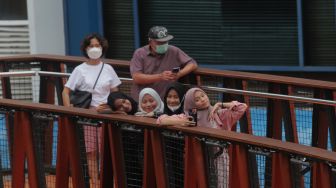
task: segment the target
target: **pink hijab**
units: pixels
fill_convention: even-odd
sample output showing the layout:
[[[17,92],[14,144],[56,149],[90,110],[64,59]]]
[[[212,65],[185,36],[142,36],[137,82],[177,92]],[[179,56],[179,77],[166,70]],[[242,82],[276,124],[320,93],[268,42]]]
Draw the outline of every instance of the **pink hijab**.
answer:
[[[234,118],[230,118],[230,114],[232,114],[231,112],[225,109],[220,110],[219,113],[224,112],[225,115],[219,117],[218,113],[214,113],[214,120],[210,121],[209,119],[209,115],[213,107],[211,103],[207,109],[197,110],[197,125],[200,126],[213,128],[217,128],[227,130],[231,130],[232,127],[236,122],[239,118],[240,117]],[[191,110],[196,109],[196,107],[194,99],[194,95],[197,90],[206,94],[202,89],[198,88],[192,88],[187,91],[187,92],[185,96],[184,109],[185,114],[189,116],[191,111]]]

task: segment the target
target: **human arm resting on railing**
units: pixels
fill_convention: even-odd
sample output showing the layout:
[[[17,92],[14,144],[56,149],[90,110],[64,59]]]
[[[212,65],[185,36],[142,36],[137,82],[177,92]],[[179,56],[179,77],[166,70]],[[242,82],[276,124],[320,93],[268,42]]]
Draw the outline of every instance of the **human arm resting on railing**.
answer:
[[[165,114],[163,115],[161,115],[157,120],[157,124],[162,125],[170,125],[187,126],[195,126],[195,122],[190,120],[190,118],[184,114],[175,115],[169,116]]]
[[[137,84],[149,84],[163,80],[172,80],[173,78],[171,71],[163,71],[162,73],[156,74],[145,74],[140,72],[136,72],[132,74],[133,81]]]
[[[70,101],[70,91],[71,91],[68,87],[64,87],[62,94],[63,104],[63,105],[68,107],[71,106]]]
[[[125,115],[128,113],[121,111],[113,111],[108,104],[102,104],[98,105],[96,109],[99,114],[125,114]]]
[[[187,65],[177,73],[177,77],[176,80],[192,72],[198,68],[196,67],[198,67],[196,63],[187,63],[189,64],[185,64]]]

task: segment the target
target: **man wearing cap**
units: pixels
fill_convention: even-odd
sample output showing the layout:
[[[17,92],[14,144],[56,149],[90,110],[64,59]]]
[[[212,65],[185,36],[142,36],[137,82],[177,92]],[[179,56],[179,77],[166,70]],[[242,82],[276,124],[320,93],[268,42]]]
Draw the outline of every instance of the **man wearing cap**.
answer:
[[[138,101],[138,95],[141,90],[146,87],[152,88],[158,92],[163,100],[166,88],[170,83],[175,81],[193,71],[198,67],[196,61],[183,52],[181,49],[172,45],[168,45],[169,40],[173,39],[173,36],[169,34],[166,28],[162,26],[155,26],[150,29],[148,34],[149,40],[149,44],[138,49],[134,52],[133,57],[130,64],[130,72],[132,76],[133,80],[133,85],[131,90],[131,94],[134,99]],[[180,68],[179,72],[174,72],[172,68]]]

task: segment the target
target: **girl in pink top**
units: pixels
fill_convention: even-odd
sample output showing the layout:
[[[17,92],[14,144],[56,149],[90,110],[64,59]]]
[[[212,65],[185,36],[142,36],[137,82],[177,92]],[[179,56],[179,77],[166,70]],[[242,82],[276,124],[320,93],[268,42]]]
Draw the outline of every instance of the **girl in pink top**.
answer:
[[[188,90],[185,96],[184,107],[184,114],[175,115],[171,116],[165,115],[160,116],[157,121],[158,124],[167,125],[171,125],[194,126],[194,125],[201,126],[214,128],[221,129],[231,131],[236,122],[242,117],[245,112],[247,108],[246,104],[235,101],[228,102],[226,103],[218,102],[213,106],[211,106],[210,101],[206,93],[202,89],[198,88],[193,88]],[[217,177],[217,187],[227,187],[229,184],[229,157],[228,152],[225,147],[221,154],[214,158],[212,158],[214,154],[209,154],[213,164],[215,168],[214,172]],[[218,152],[221,150],[218,148],[213,148],[213,153]]]
[[[184,114],[176,115],[171,116],[165,115],[160,116],[157,121],[158,124],[167,125],[182,125],[186,126],[195,125],[190,120],[194,119],[194,121],[198,126],[202,126],[206,127],[217,128],[225,130],[231,130],[237,121],[242,117],[245,112],[247,108],[246,104],[235,101],[227,102],[226,103],[218,102],[213,106],[211,106],[210,101],[206,93],[202,89],[198,88],[192,88],[188,90],[185,96],[184,107]],[[196,114],[194,118],[192,118],[194,113]]]

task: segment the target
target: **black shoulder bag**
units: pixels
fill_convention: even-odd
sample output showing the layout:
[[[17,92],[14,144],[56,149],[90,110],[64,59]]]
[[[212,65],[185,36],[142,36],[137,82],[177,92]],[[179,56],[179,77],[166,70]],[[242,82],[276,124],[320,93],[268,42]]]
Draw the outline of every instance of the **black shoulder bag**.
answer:
[[[70,92],[70,103],[73,104],[74,107],[85,108],[89,108],[92,100],[92,93],[87,91],[75,90]],[[104,65],[104,62],[100,71],[93,87],[93,91],[94,90],[101,73],[103,69]]]

